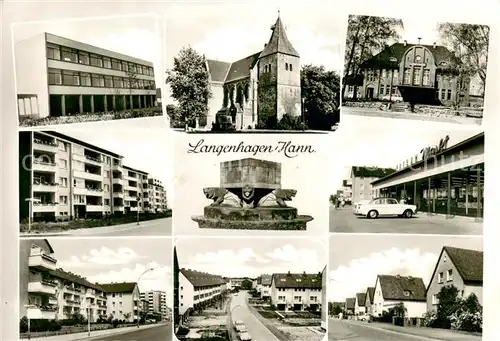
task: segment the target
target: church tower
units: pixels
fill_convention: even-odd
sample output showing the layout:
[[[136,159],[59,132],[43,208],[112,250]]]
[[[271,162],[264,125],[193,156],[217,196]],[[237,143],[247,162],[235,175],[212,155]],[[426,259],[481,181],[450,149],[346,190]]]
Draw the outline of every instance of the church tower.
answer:
[[[300,56],[288,39],[285,30],[285,28],[279,16],[276,22],[271,28],[272,32],[270,39],[259,56],[258,65],[258,107],[259,121],[271,123],[272,121],[277,122],[286,114],[297,116],[301,114]]]

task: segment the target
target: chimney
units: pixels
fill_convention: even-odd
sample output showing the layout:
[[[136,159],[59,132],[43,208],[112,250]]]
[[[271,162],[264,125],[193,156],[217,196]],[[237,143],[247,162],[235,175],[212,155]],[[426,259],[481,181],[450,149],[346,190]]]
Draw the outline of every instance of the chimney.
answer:
[[[404,46],[407,46],[407,40],[404,40]]]
[[[437,44],[436,46],[436,42],[433,43],[433,48],[436,48]]]

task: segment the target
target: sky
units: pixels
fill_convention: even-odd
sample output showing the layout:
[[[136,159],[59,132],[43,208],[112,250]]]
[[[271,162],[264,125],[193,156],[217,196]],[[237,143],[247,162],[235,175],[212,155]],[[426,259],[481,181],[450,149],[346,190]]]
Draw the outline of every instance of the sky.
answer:
[[[246,277],[255,278],[262,274],[285,273],[289,271],[293,273],[317,273],[322,271],[328,262],[326,248],[320,239],[300,238],[261,238],[252,237],[248,238],[186,238],[180,239],[175,243],[180,267],[228,277]]]
[[[123,54],[149,61],[154,63],[155,81],[158,88],[164,84],[164,70],[161,45],[163,31],[161,21],[152,15],[129,15],[127,16],[72,20],[59,20],[41,21],[15,24],[12,28],[12,38],[14,43],[46,32]]]
[[[459,142],[482,132],[481,128],[471,126],[465,127],[459,124],[449,123],[430,124],[425,121],[412,120],[410,125],[408,120],[384,118],[378,118],[350,115],[344,115],[337,131],[334,138],[340,140],[334,142],[336,146],[343,141],[349,141],[349,149],[348,153],[339,148],[331,149],[332,159],[343,161],[336,163],[330,175],[334,178],[333,185],[334,190],[341,188],[342,180],[350,177],[350,170],[352,166],[371,166],[393,168],[404,161],[419,153],[422,148],[437,145],[442,137],[449,135],[448,148]]]
[[[57,267],[74,273],[86,278],[92,283],[137,282],[140,276],[139,287],[141,292],[149,290],[159,290],[167,292],[167,303],[171,306],[171,299],[172,277],[171,273],[172,257],[171,249],[172,243],[171,238],[125,238],[71,239],[54,238],[48,240],[55,251],[54,255],[57,260]],[[147,268],[155,268],[141,276]]]
[[[162,116],[137,119],[131,119],[86,123],[75,126],[71,125],[65,125],[57,126],[57,131],[116,153],[124,157],[123,164],[132,168],[148,172],[151,177],[161,180],[167,192],[167,199],[171,208],[173,200],[173,132],[169,129],[165,120]]]
[[[365,292],[367,287],[375,285],[377,275],[395,275],[419,277],[423,279],[425,285],[427,286],[443,246],[449,246],[477,250],[483,250],[482,237],[435,236],[379,235],[349,235],[335,234],[330,236],[330,245],[329,284],[328,293],[330,301],[344,301],[348,297],[354,297],[357,292]],[[357,246],[346,248],[343,245],[353,245]]]

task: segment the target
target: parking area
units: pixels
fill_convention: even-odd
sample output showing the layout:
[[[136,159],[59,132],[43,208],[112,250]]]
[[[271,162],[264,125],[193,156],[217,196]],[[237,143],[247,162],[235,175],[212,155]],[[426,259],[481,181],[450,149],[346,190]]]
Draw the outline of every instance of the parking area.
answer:
[[[352,207],[348,206],[341,209],[337,209],[332,205],[330,205],[330,232],[335,233],[387,233],[410,234],[435,234],[458,235],[482,235],[483,231],[483,224],[482,220],[467,217],[453,216],[447,217],[443,215],[429,214],[425,212],[421,212],[409,219],[396,217],[371,219],[364,217],[358,217],[353,214]]]

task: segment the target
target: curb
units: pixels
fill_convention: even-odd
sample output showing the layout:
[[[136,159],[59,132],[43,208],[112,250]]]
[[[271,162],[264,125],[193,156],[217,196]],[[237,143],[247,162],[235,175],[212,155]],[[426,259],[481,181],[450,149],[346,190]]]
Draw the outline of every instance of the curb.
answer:
[[[370,325],[370,326],[362,324],[356,323],[354,324],[360,326],[367,328],[369,328],[385,332],[397,335],[404,335],[404,336],[417,339],[427,341],[431,340],[436,341],[447,341],[449,340],[440,339],[435,337],[423,336],[405,333],[403,332],[395,331],[388,329],[377,327]]]
[[[118,331],[115,333],[111,333],[103,335],[88,336],[76,339],[73,340],[76,341],[82,341],[86,340],[89,341],[108,336],[112,337],[129,333],[138,330],[150,329],[163,326],[165,324],[155,324],[153,327],[153,325],[145,327],[145,326],[138,328],[132,327],[135,329],[133,330],[123,331]]]

